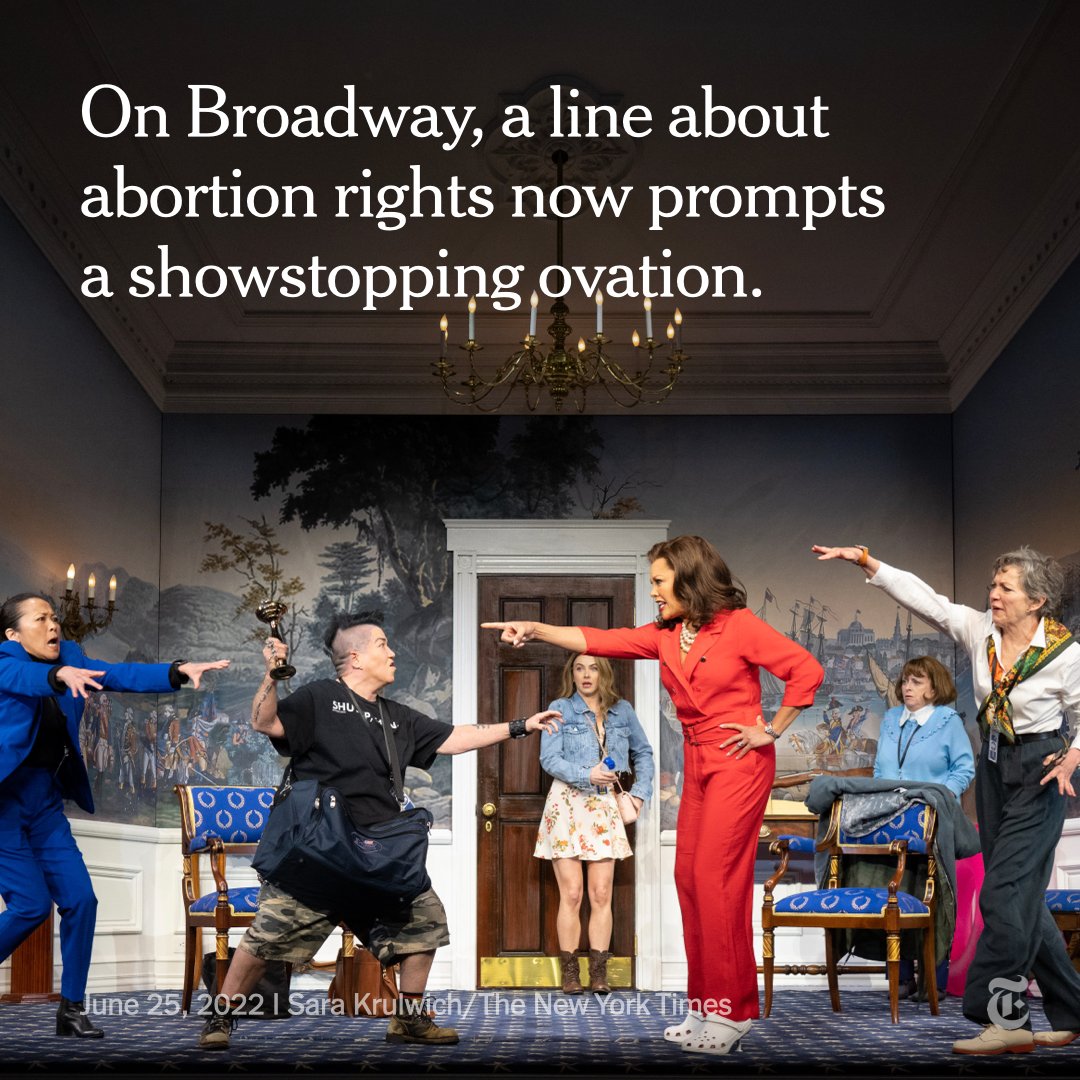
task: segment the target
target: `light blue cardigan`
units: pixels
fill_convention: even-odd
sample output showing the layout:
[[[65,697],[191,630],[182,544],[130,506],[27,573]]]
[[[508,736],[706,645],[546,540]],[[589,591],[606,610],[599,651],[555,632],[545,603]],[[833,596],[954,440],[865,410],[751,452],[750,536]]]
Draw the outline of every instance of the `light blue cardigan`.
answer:
[[[894,779],[939,783],[949,788],[957,798],[967,789],[975,774],[974,759],[970,741],[960,717],[950,706],[937,706],[922,726],[911,736],[909,726],[916,722],[910,718],[902,727],[900,721],[905,707],[899,706],[887,711],[881,725],[873,774],[875,778]],[[905,747],[910,737],[912,742],[906,753],[902,769],[899,763],[901,736]]]

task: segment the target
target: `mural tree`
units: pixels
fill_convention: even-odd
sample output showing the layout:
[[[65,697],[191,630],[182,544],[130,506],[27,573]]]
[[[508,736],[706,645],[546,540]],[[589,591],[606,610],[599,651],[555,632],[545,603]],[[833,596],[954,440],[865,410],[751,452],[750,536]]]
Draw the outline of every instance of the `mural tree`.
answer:
[[[429,662],[446,661],[431,654],[435,637],[448,636],[446,599],[451,576],[443,519],[449,517],[563,517],[572,511],[576,484],[597,475],[602,440],[588,417],[531,418],[507,438],[502,438],[499,418],[430,419],[422,423],[406,418],[315,416],[303,427],[278,427],[269,450],[256,454],[252,493],[260,499],[282,491],[281,521],[297,520],[306,531],[322,526],[355,528],[357,544],[372,549],[380,570],[384,562],[394,573],[384,590],[394,602],[396,632],[410,637],[418,659]]]
[[[235,572],[244,582],[236,614],[252,614],[264,600],[292,601],[304,591],[305,587],[299,576],[287,577],[281,561],[289,552],[278,543],[276,529],[263,515],[258,519],[242,518],[248,528],[248,532],[239,532],[222,523],[205,521],[204,543],[217,543],[219,550],[205,555],[200,565],[200,571],[206,573]],[[286,634],[291,655],[300,648],[304,635],[303,618],[309,613],[292,602],[291,618],[287,619]],[[266,634],[255,627],[249,636],[250,640],[262,641]]]
[[[320,567],[328,572],[321,578],[322,587],[315,603],[315,620],[318,625],[326,623],[335,611],[352,611],[361,606],[360,599],[364,592],[365,583],[376,573],[380,577],[377,558],[372,555],[370,547],[355,541],[337,541],[327,545],[318,561]]]

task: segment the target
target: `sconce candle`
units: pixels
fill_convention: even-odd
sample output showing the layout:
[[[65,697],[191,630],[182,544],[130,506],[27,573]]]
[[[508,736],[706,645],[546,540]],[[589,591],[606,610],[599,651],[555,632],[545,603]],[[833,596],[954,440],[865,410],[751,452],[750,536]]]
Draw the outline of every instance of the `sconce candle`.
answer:
[[[652,302],[650,298],[645,298],[644,302],[644,306],[646,325],[646,339],[651,340],[653,336],[652,319]]]
[[[92,572],[88,578],[87,596],[89,601],[95,598],[96,588],[96,577]]]
[[[69,565],[66,576],[66,586],[65,595],[70,596],[73,590],[75,571],[75,567],[73,563]]]
[[[603,330],[603,294],[599,289],[595,295],[596,309],[596,332],[597,336],[601,335]]]
[[[114,603],[116,599],[117,585],[117,580],[115,575],[111,575],[109,583],[109,592],[108,599],[110,604]]]
[[[468,339],[475,342],[475,318],[476,304],[475,297],[471,297],[468,303]]]
[[[439,325],[441,334],[441,348],[440,359],[445,359],[447,354],[448,330],[448,322],[446,314],[441,317]]]
[[[535,290],[531,292],[530,305],[531,309],[530,313],[529,336],[533,338],[536,334],[538,295]]]

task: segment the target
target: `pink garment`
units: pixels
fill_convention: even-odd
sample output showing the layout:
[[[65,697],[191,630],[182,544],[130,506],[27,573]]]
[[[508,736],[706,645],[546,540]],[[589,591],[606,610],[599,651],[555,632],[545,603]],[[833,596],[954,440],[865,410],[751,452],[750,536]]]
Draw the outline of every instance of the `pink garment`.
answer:
[[[956,922],[950,957],[950,964],[947,990],[950,995],[963,997],[967,973],[974,955],[977,943],[983,927],[983,921],[979,907],[979,897],[984,875],[983,855],[979,853],[956,861],[957,903]]]

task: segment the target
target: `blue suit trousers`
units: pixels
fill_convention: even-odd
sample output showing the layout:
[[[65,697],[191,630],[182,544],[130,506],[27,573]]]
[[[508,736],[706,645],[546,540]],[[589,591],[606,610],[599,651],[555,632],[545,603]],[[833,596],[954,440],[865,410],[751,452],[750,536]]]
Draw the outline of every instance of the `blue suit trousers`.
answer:
[[[59,933],[62,963],[61,994],[71,1001],[83,1001],[89,969],[96,919],[97,902],[85,864],[70,830],[59,789],[48,769],[21,766],[0,784],[0,893],[7,907],[0,915],[0,961],[4,960],[50,913],[52,901],[56,903],[61,918]]]

